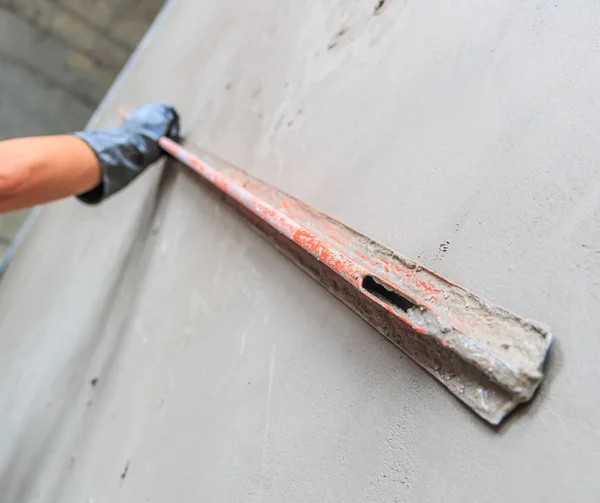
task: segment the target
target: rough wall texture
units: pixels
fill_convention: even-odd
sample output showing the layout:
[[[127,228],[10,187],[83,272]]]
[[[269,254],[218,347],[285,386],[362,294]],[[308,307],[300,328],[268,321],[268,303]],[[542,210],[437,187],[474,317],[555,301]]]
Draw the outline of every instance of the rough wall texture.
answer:
[[[403,354],[267,244],[194,177],[172,164],[147,171],[132,187],[99,208],[86,208],[71,199],[45,208],[0,285],[0,492],[2,502],[358,502],[531,503],[596,502],[600,491],[600,415],[598,309],[600,302],[600,85],[600,5],[597,0],[551,3],[541,0],[391,1],[339,0],[203,0],[173,0],[97,117],[96,125],[115,125],[117,104],[132,107],[156,99],[175,101],[192,142],[218,154],[497,303],[550,325],[556,337],[545,382],[531,405],[520,410],[498,430],[490,428]]]
[[[165,0],[0,0],[0,139],[30,135],[59,133],[78,129],[83,127],[162,5]],[[26,213],[10,216],[0,216],[0,258],[7,243],[12,237]]]

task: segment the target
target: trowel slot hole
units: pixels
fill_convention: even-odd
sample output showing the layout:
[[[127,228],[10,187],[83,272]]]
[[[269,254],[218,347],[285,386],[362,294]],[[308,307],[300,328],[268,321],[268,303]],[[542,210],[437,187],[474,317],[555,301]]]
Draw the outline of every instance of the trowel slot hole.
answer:
[[[368,275],[363,278],[362,283],[362,288],[376,297],[395,307],[396,307],[405,312],[412,308],[417,307],[414,303],[404,297],[395,291],[391,290],[378,281],[375,277]]]

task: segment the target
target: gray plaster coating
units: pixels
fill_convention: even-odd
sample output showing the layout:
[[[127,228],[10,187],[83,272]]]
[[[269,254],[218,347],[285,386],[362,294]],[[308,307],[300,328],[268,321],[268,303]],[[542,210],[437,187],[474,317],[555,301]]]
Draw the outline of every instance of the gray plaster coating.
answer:
[[[366,1],[171,1],[91,125],[117,125],[116,106],[131,108],[152,101],[172,101],[183,113],[192,141],[501,306],[549,324],[556,336],[545,380],[534,401],[497,430],[486,426],[408,358],[258,236],[234,212],[190,174],[172,164],[149,171],[128,190],[96,209],[69,200],[45,208],[1,282],[0,299],[0,492],[3,502],[198,501],[479,501],[595,501],[600,487],[596,472],[600,461],[597,312],[600,299],[599,161],[600,4],[590,0],[573,4],[526,1],[385,2],[378,11]]]

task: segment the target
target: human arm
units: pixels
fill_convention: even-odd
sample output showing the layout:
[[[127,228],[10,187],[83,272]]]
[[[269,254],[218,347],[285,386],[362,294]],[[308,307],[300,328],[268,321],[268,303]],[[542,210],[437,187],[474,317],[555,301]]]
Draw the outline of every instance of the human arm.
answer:
[[[0,214],[45,203],[73,195],[87,192],[100,184],[101,171],[98,160],[94,152],[82,139],[69,135],[21,138],[0,142]]]
[[[177,141],[179,137],[179,116],[171,106],[160,104],[150,104],[133,111],[122,127],[117,128],[86,131],[69,135],[16,139],[0,142],[0,213],[6,212],[48,202],[76,194],[80,200],[89,204],[97,204],[126,186],[150,165],[164,155],[158,144],[159,137],[166,136]]]

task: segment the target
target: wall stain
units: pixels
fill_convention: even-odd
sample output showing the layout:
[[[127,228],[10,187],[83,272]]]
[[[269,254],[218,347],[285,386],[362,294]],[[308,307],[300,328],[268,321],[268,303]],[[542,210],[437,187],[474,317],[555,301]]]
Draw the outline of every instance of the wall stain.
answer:
[[[126,478],[129,468],[129,459],[126,463],[125,467],[120,477],[122,481]]]
[[[386,0],[378,0],[374,10],[374,15],[379,15],[382,9],[385,5],[386,4]]]
[[[332,40],[327,47],[328,50],[331,50],[337,46],[339,42],[339,39],[346,33],[347,33],[349,28],[346,26],[342,26],[336,33],[333,38]]]

